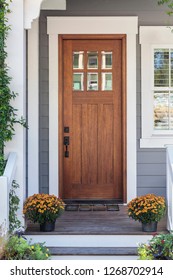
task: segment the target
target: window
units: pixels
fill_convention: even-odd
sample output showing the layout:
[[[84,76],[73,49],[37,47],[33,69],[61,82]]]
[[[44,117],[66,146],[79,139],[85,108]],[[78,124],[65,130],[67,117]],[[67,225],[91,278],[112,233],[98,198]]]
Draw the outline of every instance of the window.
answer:
[[[160,131],[169,130],[173,130],[173,49],[169,48],[154,48],[153,51],[153,73],[153,96],[154,100],[153,104],[154,124],[153,122],[154,130],[162,130]]]
[[[142,110],[141,115],[142,133],[142,137],[140,141],[140,147],[144,148],[148,148],[152,147],[161,148],[165,147],[165,145],[173,143],[173,35],[170,28],[161,26],[162,27],[141,27],[140,30],[141,56],[141,87],[142,95],[141,106]]]

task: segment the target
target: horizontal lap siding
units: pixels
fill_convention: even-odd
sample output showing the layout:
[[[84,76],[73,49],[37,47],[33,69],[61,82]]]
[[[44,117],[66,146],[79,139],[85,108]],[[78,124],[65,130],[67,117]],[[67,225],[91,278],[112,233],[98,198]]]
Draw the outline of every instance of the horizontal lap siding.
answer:
[[[40,32],[39,37],[40,43],[40,47],[39,51],[40,55],[39,62],[40,62],[39,85],[39,115],[40,113],[39,120],[39,191],[45,193],[49,193],[49,81],[48,74],[49,76],[48,63],[48,38],[46,30],[47,28],[47,23],[45,18],[41,18],[40,21]]]
[[[48,132],[49,129],[48,124],[49,118],[48,105],[48,100],[49,96],[48,91],[48,42],[46,17],[49,16],[123,16],[139,16],[139,25],[168,25],[171,20],[165,13],[165,7],[157,5],[157,1],[145,0],[123,0],[119,1],[111,0],[67,0],[67,11],[41,11],[40,22],[40,151],[39,149],[40,157],[40,191],[48,192],[48,181],[49,176],[48,172],[49,162],[49,156],[48,149],[49,145]],[[141,136],[141,81],[140,50],[139,39],[137,35],[137,114],[137,191],[138,195],[142,195],[151,192],[161,195],[165,195],[166,179],[166,155],[164,149],[140,149],[140,145],[139,143]]]

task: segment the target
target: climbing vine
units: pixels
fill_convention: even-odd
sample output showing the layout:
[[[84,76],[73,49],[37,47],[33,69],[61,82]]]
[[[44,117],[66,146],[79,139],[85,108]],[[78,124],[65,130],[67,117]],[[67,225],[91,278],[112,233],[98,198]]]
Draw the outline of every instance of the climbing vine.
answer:
[[[19,186],[16,182],[15,179],[12,183],[12,186],[10,190],[9,197],[9,232],[12,233],[16,230],[19,230],[21,227],[21,221],[18,219],[17,214],[18,209],[19,211],[19,206],[20,200],[16,193],[17,188],[19,188]]]
[[[166,13],[171,16],[172,14],[173,16],[173,0],[159,0],[158,3],[160,5],[167,4],[168,10]]]
[[[9,75],[9,69],[6,63],[7,56],[6,45],[7,36],[10,29],[7,16],[10,12],[9,6],[9,2],[11,2],[11,0],[7,2],[7,0],[0,0],[0,176],[2,175],[4,170],[6,161],[5,162],[4,152],[5,142],[12,140],[12,138],[15,133],[14,124],[19,123],[26,126],[25,120],[22,117],[18,120],[17,114],[17,110],[11,104],[12,100],[16,99],[17,93],[11,91],[10,86],[11,78]]]

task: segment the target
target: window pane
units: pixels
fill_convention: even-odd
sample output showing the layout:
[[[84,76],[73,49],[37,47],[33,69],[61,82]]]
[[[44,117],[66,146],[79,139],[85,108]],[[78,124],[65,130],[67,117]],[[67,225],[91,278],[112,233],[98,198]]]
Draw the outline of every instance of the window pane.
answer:
[[[169,110],[170,124],[170,129],[173,130],[173,92],[170,93],[169,106]]]
[[[107,91],[112,90],[112,73],[102,73],[102,89],[103,91]]]
[[[171,87],[173,87],[173,52],[172,48],[170,53],[171,67]]]
[[[112,69],[112,52],[108,52],[102,51],[102,69]]]
[[[87,78],[87,90],[91,90],[93,91],[98,90],[98,73],[88,73]]]
[[[168,92],[164,91],[166,92],[154,92],[154,129],[157,130],[168,130],[169,128],[169,92]]]
[[[76,91],[83,91],[84,89],[84,74],[82,73],[74,73],[73,76],[73,90]]]
[[[73,69],[83,69],[84,63],[83,64],[84,56],[84,52],[82,51],[78,51],[80,52],[73,52]]]
[[[88,57],[87,68],[90,69],[98,69],[98,52],[88,52],[87,55],[88,53]]]
[[[169,85],[169,49],[155,49],[154,52],[154,86],[157,87],[168,87]]]

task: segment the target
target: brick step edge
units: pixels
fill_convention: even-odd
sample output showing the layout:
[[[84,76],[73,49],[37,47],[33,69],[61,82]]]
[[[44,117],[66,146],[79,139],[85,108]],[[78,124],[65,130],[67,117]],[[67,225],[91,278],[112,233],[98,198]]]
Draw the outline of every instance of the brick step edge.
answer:
[[[48,247],[50,251],[51,255],[74,255],[103,255],[107,256],[118,255],[137,255],[137,248],[135,247]]]

